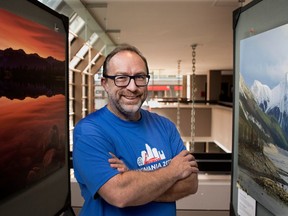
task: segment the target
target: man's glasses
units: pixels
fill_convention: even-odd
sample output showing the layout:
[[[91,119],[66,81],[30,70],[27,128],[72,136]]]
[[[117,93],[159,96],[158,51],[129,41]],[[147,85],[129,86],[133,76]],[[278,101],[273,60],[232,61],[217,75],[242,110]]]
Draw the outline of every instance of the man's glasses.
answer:
[[[114,80],[114,84],[118,87],[127,87],[132,79],[134,79],[135,85],[138,87],[144,87],[148,85],[150,77],[150,75],[136,75],[132,76],[126,75],[114,75],[116,76],[103,75],[103,77],[108,78]]]

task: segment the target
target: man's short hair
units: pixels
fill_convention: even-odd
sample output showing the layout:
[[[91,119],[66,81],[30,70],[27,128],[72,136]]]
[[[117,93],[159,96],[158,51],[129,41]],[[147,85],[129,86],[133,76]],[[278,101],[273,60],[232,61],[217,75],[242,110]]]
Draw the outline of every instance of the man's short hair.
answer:
[[[108,65],[112,57],[118,53],[124,51],[130,51],[136,53],[144,62],[146,68],[147,74],[149,74],[149,70],[147,61],[146,59],[140,51],[134,46],[127,44],[123,44],[119,45],[113,50],[108,54],[103,64],[103,75],[107,75],[108,69]]]

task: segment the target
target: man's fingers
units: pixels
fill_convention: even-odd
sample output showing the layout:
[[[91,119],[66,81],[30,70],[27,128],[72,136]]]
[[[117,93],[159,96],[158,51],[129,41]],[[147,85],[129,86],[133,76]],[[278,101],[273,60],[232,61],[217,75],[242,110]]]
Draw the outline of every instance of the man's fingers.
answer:
[[[109,158],[108,161],[110,163],[115,163],[119,162],[119,159],[115,158]]]
[[[118,158],[111,152],[108,153],[114,158]]]

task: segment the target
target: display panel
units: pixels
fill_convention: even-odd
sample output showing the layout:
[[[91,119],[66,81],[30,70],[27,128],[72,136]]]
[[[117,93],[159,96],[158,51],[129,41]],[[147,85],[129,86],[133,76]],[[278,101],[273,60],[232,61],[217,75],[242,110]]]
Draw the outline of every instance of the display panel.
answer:
[[[238,161],[239,169],[238,178],[238,182],[242,189],[263,205],[269,208],[276,215],[288,213],[288,120],[288,74],[287,67],[288,59],[286,51],[288,50],[287,35],[288,37],[288,24],[240,41],[240,58],[239,115]]]
[[[68,163],[67,102],[67,51],[68,19],[51,10],[37,1],[22,1],[11,0],[7,1],[0,1],[0,215],[55,215],[69,206],[70,198],[70,183]]]
[[[234,124],[233,135],[234,133],[232,190],[231,203],[231,215],[238,215],[239,212],[245,212],[242,201],[238,200],[240,190],[249,195],[252,203],[244,203],[247,207],[256,200],[256,210],[249,212],[252,215],[287,215],[288,209],[288,131],[287,123],[288,113],[288,58],[286,52],[288,46],[287,42],[288,30],[288,16],[284,12],[288,7],[288,1],[264,1],[255,1],[243,8],[241,8],[234,12],[235,29],[234,30],[234,69],[235,67],[234,76],[235,85],[234,99]],[[269,10],[269,16],[266,15]],[[269,19],[273,16],[273,20]]]

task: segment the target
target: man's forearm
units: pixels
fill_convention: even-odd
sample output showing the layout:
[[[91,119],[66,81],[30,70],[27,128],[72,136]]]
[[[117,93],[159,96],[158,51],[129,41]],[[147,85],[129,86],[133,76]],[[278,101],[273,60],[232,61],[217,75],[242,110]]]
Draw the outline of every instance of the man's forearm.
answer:
[[[127,171],[119,174],[113,177],[104,184],[98,191],[99,195],[103,198],[109,203],[118,207],[135,206],[144,204],[153,201],[163,194],[177,182],[181,179],[185,179],[186,177],[191,175],[195,169],[194,167],[195,163],[192,157],[188,151],[183,151],[173,158],[168,166],[154,171],[149,172],[141,171]]]
[[[191,194],[193,194],[197,192],[198,188],[198,173],[192,173],[190,176],[184,179],[178,181],[171,187],[165,192],[157,198],[156,197],[155,201],[160,202],[172,202],[178,200]]]

